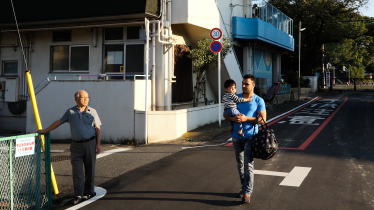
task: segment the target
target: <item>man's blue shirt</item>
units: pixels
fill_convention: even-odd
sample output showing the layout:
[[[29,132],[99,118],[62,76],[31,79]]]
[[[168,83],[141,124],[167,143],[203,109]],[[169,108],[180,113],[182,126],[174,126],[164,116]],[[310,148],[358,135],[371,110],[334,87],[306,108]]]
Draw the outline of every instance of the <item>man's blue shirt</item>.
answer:
[[[266,110],[265,104],[264,100],[260,97],[254,94],[251,98],[252,98],[252,102],[245,102],[237,103],[237,108],[239,112],[247,116],[248,117],[257,117],[258,115],[258,111],[261,111]],[[253,124],[248,122],[244,122],[243,124],[242,122],[243,130],[244,135],[245,133],[245,138],[250,138],[251,136],[252,138],[254,125]],[[234,123],[233,131],[231,134],[232,137],[238,139],[245,139],[240,135],[238,133],[238,123]],[[255,133],[256,135],[258,131],[258,126],[256,126]],[[237,96],[243,98],[242,94],[237,94]]]

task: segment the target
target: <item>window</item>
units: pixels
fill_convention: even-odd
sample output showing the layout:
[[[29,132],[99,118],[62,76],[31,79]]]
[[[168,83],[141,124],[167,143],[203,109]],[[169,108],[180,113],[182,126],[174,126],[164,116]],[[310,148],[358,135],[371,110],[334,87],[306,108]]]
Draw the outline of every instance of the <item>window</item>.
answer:
[[[3,75],[8,76],[17,76],[18,74],[18,61],[3,61]]]
[[[121,66],[123,69],[123,63],[124,45],[122,44],[120,45],[105,45],[105,71],[108,72],[124,72],[122,71],[121,70]]]
[[[89,46],[75,46],[64,45],[60,46],[51,46],[51,71],[68,71],[72,72],[77,71],[88,71],[89,69]]]
[[[135,26],[133,27],[127,27],[127,39],[139,39],[139,32],[141,28],[140,26]]]
[[[144,44],[134,44],[132,45],[126,45],[126,66],[125,71],[126,69],[126,74],[143,74],[144,72]]]
[[[144,74],[144,44],[125,44],[127,45],[121,44],[106,44],[105,47],[105,72],[109,73],[113,73],[118,72],[132,75],[137,74]]]
[[[107,74],[115,74],[138,75],[144,75],[144,41],[139,40],[141,26],[132,26],[124,28],[123,27],[111,28],[105,28],[104,33],[104,43],[103,68]],[[123,77],[113,76],[112,79],[123,79]]]
[[[123,28],[121,27],[117,27],[119,28],[105,28],[105,40],[123,40]]]
[[[53,41],[59,42],[60,41],[71,41],[71,30],[62,30],[60,31],[53,31]]]

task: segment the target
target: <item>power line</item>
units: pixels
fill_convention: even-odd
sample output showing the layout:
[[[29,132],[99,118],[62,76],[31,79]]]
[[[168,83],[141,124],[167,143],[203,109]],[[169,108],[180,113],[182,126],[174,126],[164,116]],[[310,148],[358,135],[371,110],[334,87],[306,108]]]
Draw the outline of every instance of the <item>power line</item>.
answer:
[[[26,71],[30,70],[28,68],[26,59],[24,50],[23,45],[23,44],[20,33],[17,20],[15,11],[13,3],[13,0],[11,0],[12,7],[15,20],[17,28],[19,38],[21,46],[22,51],[25,64],[26,68]]]

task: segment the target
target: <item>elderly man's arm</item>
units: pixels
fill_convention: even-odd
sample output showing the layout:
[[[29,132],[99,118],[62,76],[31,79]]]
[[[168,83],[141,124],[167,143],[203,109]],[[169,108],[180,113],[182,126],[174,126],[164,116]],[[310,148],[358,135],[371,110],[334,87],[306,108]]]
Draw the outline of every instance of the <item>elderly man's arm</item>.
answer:
[[[99,154],[101,149],[100,143],[101,139],[101,131],[100,126],[96,126],[98,127],[95,127],[96,135],[96,153]]]
[[[61,125],[62,124],[60,120],[58,120],[53,123],[47,128],[43,130],[38,130],[37,133],[47,133],[55,129]]]

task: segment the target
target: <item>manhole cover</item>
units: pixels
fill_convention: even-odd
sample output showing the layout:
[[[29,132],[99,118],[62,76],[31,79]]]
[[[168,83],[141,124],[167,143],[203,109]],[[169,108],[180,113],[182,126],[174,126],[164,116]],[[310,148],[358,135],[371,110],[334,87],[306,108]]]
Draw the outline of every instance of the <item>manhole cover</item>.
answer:
[[[51,156],[51,162],[57,162],[66,160],[70,160],[70,156]]]

